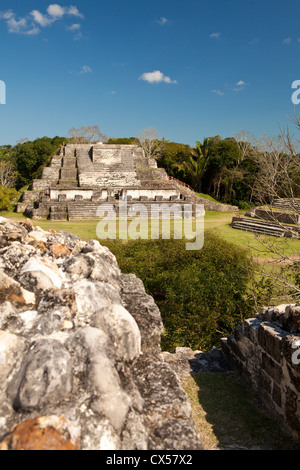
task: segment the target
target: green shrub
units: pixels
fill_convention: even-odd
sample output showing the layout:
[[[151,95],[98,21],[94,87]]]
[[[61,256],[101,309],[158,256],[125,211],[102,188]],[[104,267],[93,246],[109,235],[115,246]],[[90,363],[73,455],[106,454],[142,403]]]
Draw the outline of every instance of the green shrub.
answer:
[[[233,244],[227,242],[212,234],[206,234],[204,247],[198,251],[185,251],[185,240],[143,240],[135,241],[131,240],[126,243],[118,241],[106,241],[105,243],[116,256],[122,272],[136,274],[144,283],[147,292],[153,296],[161,312],[165,330],[162,340],[162,350],[173,351],[176,346],[187,346],[195,349],[208,350],[213,346],[220,346],[220,338],[232,333],[236,325],[241,324],[242,320],[252,314],[253,302],[247,291],[252,268],[247,252]]]
[[[0,186],[0,211],[11,210],[13,210],[18,198],[18,193],[16,189],[12,188],[8,188]]]

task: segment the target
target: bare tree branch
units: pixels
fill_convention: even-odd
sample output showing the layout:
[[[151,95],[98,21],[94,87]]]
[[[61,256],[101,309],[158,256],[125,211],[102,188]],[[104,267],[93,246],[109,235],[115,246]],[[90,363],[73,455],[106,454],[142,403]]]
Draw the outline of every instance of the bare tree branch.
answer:
[[[141,146],[144,151],[146,157],[158,159],[161,155],[164,145],[164,139],[161,139],[156,129],[152,128],[148,128],[141,131],[140,132],[137,137],[137,143]]]
[[[17,180],[17,174],[14,167],[12,163],[4,160],[5,161],[0,161],[0,185],[3,187],[12,188],[14,187]]]
[[[77,128],[77,129],[73,127],[69,130],[69,134],[71,135],[71,141],[74,143],[92,143],[103,142],[107,140],[106,136],[100,132],[99,127],[96,125],[92,126],[90,126]]]

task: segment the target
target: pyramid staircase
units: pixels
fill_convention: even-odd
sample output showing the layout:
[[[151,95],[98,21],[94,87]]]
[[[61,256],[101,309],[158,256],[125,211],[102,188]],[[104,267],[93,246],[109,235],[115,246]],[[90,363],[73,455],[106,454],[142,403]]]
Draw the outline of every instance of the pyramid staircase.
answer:
[[[93,146],[88,144],[76,145],[68,145],[60,149],[57,155],[53,156],[49,166],[44,168],[41,179],[33,181],[31,190],[23,192],[23,200],[18,205],[17,212],[23,212],[29,217],[36,219],[65,220],[97,220],[97,208],[104,203],[114,204],[117,216],[120,212],[119,205],[126,200],[128,208],[128,217],[134,213],[134,205],[138,203],[143,205],[153,216],[161,217],[161,204],[172,208],[174,203],[178,204],[186,213],[195,214],[195,205],[200,204],[209,210],[237,210],[236,207],[213,203],[214,207],[210,205],[210,201],[200,198],[189,188],[185,188],[177,181],[170,179],[163,168],[158,168],[155,159],[145,157],[143,151],[140,147],[128,145],[97,145]],[[176,216],[170,211],[171,218]]]

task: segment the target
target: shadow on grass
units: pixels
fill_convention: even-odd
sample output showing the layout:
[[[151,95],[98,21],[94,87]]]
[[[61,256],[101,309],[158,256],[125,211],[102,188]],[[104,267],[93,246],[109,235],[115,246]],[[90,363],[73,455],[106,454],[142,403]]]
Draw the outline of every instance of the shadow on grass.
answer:
[[[192,402],[195,423],[201,436],[206,432],[205,440],[215,449],[234,450],[300,450],[300,442],[296,441],[284,432],[278,424],[268,414],[251,392],[248,384],[234,372],[217,372],[215,373],[202,373],[192,374],[186,381],[185,388]]]

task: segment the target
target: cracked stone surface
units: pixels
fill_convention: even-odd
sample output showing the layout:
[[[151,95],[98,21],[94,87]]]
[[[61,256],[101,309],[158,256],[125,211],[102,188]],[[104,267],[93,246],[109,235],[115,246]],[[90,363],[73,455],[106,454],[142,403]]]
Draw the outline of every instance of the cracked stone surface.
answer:
[[[44,231],[28,220],[17,224],[0,217],[0,450],[64,449],[69,450],[203,450],[201,438],[196,432],[191,412],[191,407],[177,374],[162,354],[160,340],[163,328],[160,312],[152,297],[146,294],[143,284],[135,275],[121,273],[114,255],[96,240],[86,242],[71,234],[64,232]]]

